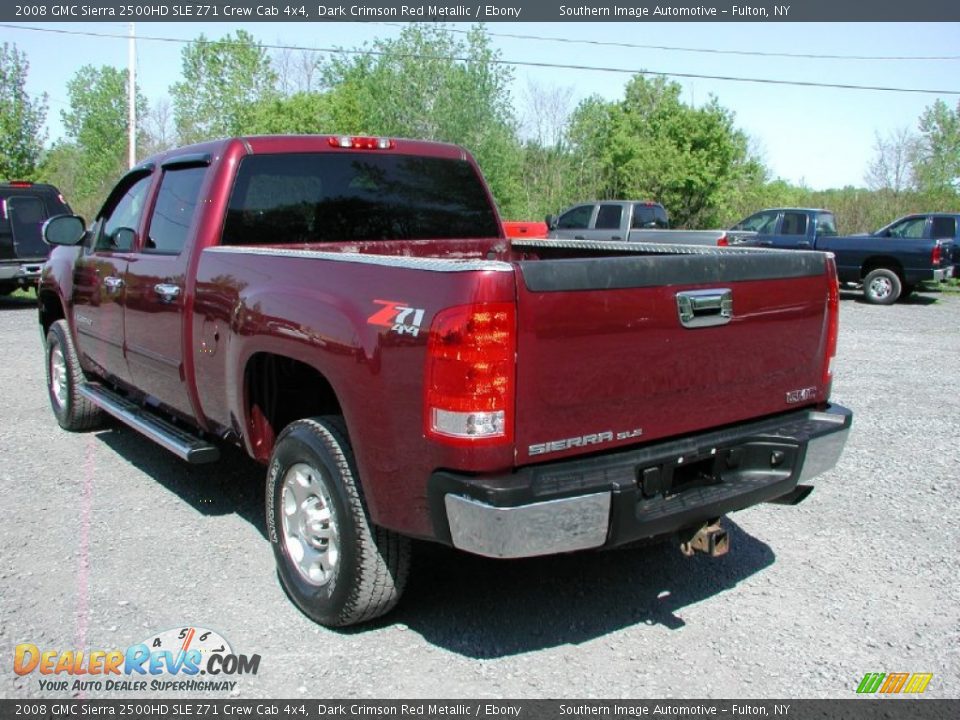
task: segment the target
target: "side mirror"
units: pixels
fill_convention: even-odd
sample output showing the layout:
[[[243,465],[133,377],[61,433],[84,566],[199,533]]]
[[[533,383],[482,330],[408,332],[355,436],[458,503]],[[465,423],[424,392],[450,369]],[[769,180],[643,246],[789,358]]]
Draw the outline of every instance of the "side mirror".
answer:
[[[545,222],[547,226],[548,230],[552,231],[557,229],[557,217],[553,214],[545,216]]]
[[[112,233],[111,239],[112,249],[124,252],[131,250],[134,247],[137,237],[136,231],[128,227],[119,227]]]
[[[73,215],[58,215],[50,218],[45,222],[42,228],[42,235],[45,242],[50,245],[73,246],[79,244],[83,239],[86,233],[86,225],[83,218]]]

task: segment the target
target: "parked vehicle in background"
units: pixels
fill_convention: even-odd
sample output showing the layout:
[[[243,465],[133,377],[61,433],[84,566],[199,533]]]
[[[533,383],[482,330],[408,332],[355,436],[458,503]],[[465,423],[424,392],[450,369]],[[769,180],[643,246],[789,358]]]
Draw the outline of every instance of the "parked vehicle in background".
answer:
[[[831,252],[835,255],[840,282],[861,285],[867,301],[876,304],[891,304],[913,292],[922,281],[942,281],[953,275],[954,242],[957,230],[957,217],[946,214],[920,214],[903,217],[871,234],[838,236],[833,213],[827,210],[810,208],[772,208],[755,213],[731,228],[731,243],[784,249],[817,250]]]
[[[526,221],[503,221],[503,225],[505,233],[508,238],[543,238],[547,237],[548,229],[546,222]]]
[[[45,266],[39,289],[39,319],[46,342],[47,390],[58,424],[72,431],[94,428],[104,412],[113,415],[190,463],[214,462],[223,443],[238,445],[266,467],[266,527],[283,585],[302,611],[324,625],[350,625],[390,611],[402,594],[413,537],[492,557],[517,558],[620,545],[677,533],[683,550],[720,555],[729,547],[719,517],[761,502],[796,504],[809,495],[811,479],[835,466],[853,415],[829,401],[840,319],[834,261],[824,253],[776,253],[746,249],[506,238],[491,195],[471,155],[458,146],[400,139],[332,136],[254,136],[216,141],[164,153],[137,166],[121,179],[90,226],[74,215],[50,220],[44,234],[56,247]]]
[[[661,204],[651,201],[617,200],[577,204],[558,216],[547,216],[546,221],[549,230],[547,237],[554,239],[600,241],[618,241],[672,244],[688,244],[721,246],[729,244],[726,230],[671,230],[666,210]]]
[[[0,182],[0,295],[7,295],[19,288],[35,287],[43,264],[50,252],[50,247],[43,241],[42,228],[45,221],[52,216],[72,213],[70,208],[57,188],[52,185],[25,181]]]

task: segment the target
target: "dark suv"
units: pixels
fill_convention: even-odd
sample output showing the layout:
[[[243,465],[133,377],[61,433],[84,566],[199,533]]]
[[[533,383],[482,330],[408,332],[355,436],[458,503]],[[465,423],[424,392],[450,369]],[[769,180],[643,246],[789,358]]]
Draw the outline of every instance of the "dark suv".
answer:
[[[0,295],[9,294],[19,287],[33,287],[50,250],[42,238],[42,226],[50,216],[73,213],[57,188],[52,185],[22,181],[0,183]]]

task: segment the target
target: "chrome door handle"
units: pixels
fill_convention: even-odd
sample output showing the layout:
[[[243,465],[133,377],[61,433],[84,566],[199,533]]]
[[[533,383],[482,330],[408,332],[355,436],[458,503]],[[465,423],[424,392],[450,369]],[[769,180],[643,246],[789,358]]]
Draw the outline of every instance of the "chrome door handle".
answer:
[[[115,276],[107,276],[103,281],[105,287],[107,288],[108,292],[115,292],[120,290],[124,285],[123,279]]]
[[[173,284],[159,283],[154,286],[155,292],[160,296],[163,301],[167,302],[171,302],[179,296],[180,292],[180,287]]]

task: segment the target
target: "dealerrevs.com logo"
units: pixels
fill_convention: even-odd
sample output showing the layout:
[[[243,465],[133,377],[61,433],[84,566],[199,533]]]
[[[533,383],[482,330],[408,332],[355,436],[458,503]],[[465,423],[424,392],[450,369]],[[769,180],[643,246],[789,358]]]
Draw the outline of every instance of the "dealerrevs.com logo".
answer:
[[[257,674],[261,658],[259,654],[247,655],[234,653],[229,643],[215,631],[197,627],[184,627],[161,632],[125,649],[62,650],[41,648],[31,643],[19,643],[14,650],[14,672],[21,677],[37,673],[39,690],[56,692],[83,691],[232,691],[238,683],[233,677]]]

